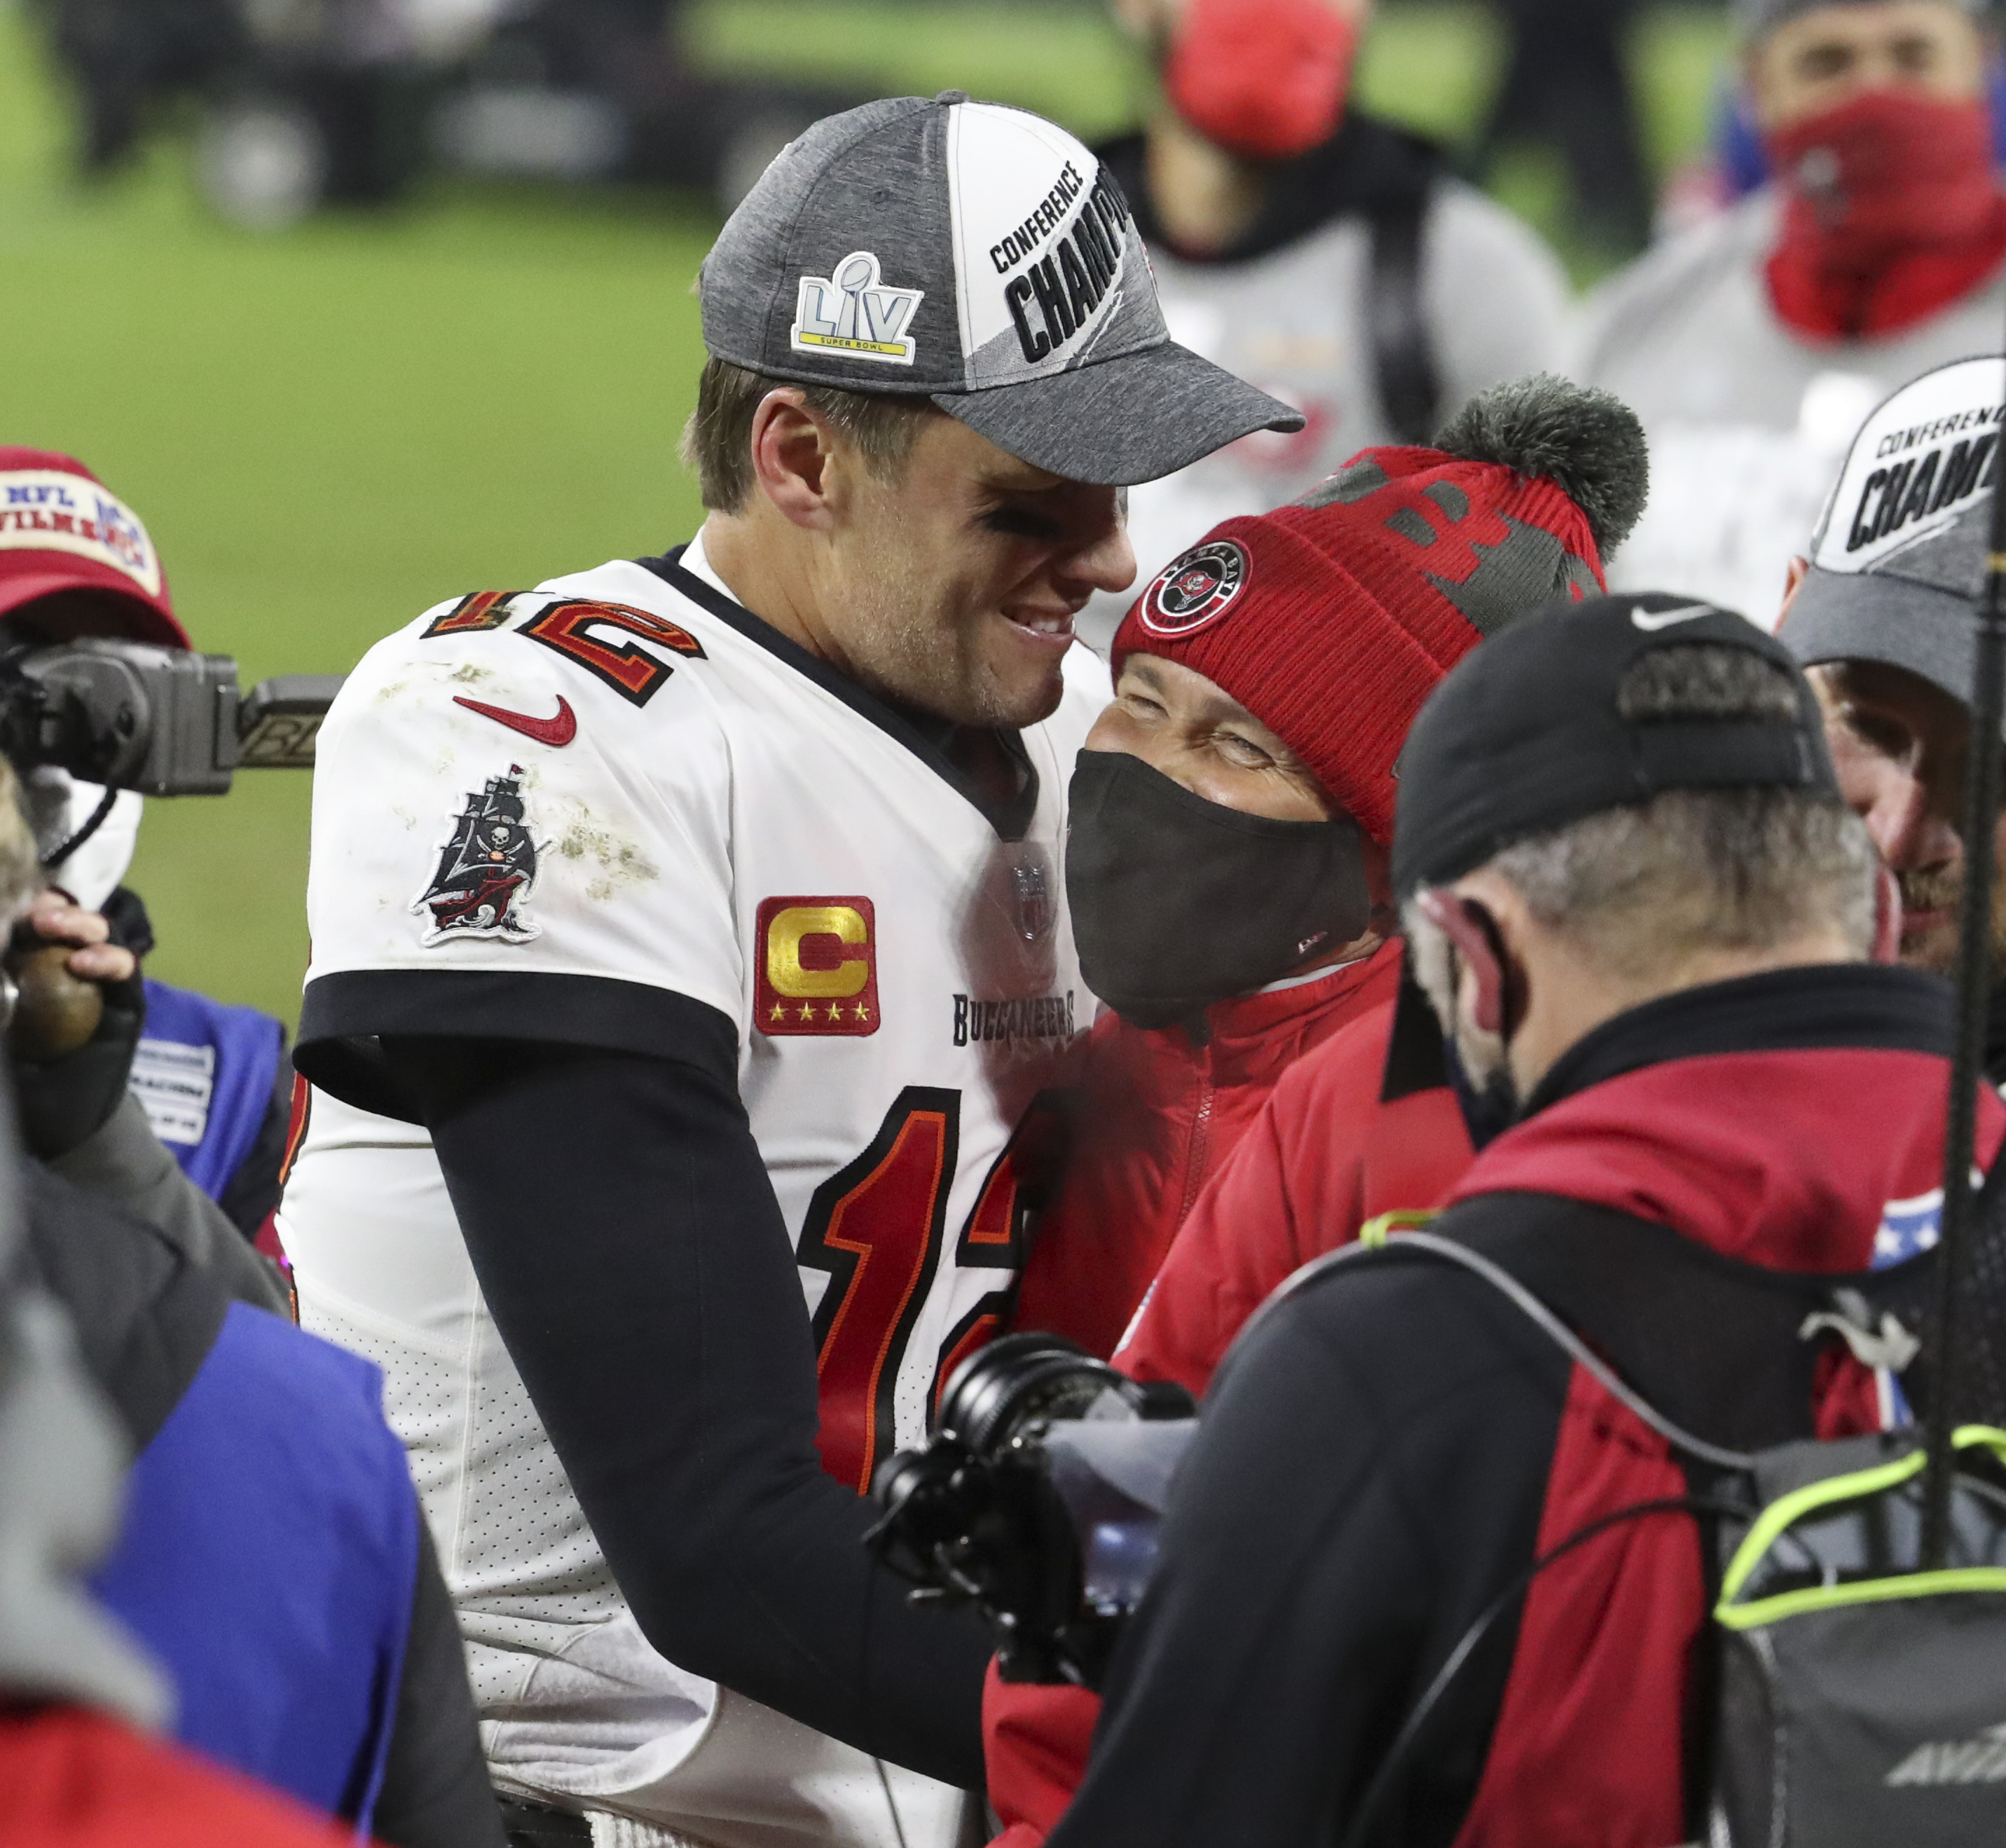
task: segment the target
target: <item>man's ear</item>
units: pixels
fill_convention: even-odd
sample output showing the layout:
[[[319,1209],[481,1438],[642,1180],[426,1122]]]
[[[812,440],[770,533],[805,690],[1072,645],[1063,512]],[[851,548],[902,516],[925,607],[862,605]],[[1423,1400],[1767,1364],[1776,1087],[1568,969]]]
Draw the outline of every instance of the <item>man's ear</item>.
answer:
[[[1891,965],[1899,962],[1903,924],[1903,908],[1899,881],[1892,870],[1884,863],[1878,866],[1875,932],[1871,959],[1877,964]]]
[[[1787,567],[1786,586],[1777,619],[1779,626],[1792,606],[1808,573],[1810,562],[1807,556],[1793,555]]]
[[[828,469],[833,445],[825,426],[807,408],[802,392],[783,387],[768,392],[755,411],[750,438],[751,457],[758,489],[790,523],[804,528],[825,531],[835,523]]]
[[[1416,900],[1423,914],[1450,939],[1473,979],[1476,992],[1471,1023],[1483,1033],[1501,1035],[1505,1030],[1504,973],[1498,928],[1488,910],[1480,902],[1438,887],[1421,892]]]

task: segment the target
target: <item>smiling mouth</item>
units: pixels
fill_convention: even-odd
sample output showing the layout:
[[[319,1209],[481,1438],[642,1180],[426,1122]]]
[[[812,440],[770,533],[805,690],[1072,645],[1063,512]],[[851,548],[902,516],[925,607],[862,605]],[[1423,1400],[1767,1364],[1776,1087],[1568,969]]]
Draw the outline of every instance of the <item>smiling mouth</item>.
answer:
[[[1021,631],[1047,641],[1070,641],[1075,637],[1075,614],[1062,611],[1026,614],[1005,613],[1005,620]]]

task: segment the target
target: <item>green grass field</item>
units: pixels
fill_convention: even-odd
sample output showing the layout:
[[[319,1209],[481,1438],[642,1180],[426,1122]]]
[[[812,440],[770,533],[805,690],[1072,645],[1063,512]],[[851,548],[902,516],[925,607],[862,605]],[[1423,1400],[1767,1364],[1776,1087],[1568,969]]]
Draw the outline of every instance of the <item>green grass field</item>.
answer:
[[[394,214],[328,216],[276,238],[236,232],[215,223],[193,197],[182,148],[164,143],[139,172],[90,189],[66,178],[63,106],[19,11],[0,0],[0,263],[9,329],[0,391],[3,440],[67,450],[83,458],[143,514],[167,562],[178,606],[200,647],[237,655],[246,675],[346,670],[373,640],[436,599],[661,548],[693,528],[698,503],[674,453],[702,358],[692,282],[716,224],[701,201],[441,181]],[[1085,134],[1117,127],[1135,108],[1140,79],[1091,10],[1047,4],[898,5],[897,0],[714,0],[693,22],[695,44],[713,65],[842,73],[892,91],[959,87],[1044,109]],[[308,778],[248,773],[228,798],[152,804],[132,880],[151,903],[160,938],[156,973],[294,1018],[304,961]],[[1390,6],[1376,29],[1360,83],[1369,102],[1455,138],[1480,108],[1494,47],[1473,8]],[[1661,160],[1697,141],[1721,30],[1713,14],[1670,11],[1647,19],[1642,41],[1649,136]],[[1553,178],[1531,161],[1515,165],[1501,190],[1537,216],[1552,211]]]

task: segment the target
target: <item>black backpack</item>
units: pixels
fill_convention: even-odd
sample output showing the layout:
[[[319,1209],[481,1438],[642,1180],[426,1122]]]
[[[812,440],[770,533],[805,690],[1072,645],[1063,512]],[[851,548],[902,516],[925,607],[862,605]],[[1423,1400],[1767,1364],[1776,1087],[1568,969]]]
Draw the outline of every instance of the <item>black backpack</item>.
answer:
[[[1429,1720],[1484,1636],[1557,1560],[1631,1521],[1679,1508],[1713,1519],[1720,1540],[1719,1592],[1711,1625],[1717,1667],[1709,1704],[1705,1848],[1994,1848],[2006,1838],[2006,1403],[1994,1399],[1958,1431],[1948,1558],[1941,1570],[1921,1571],[1925,1451],[1919,1428],[1834,1441],[1798,1441],[1743,1452],[1703,1440],[1663,1415],[1517,1275],[1469,1245],[1418,1228],[1431,1215],[1392,1215],[1366,1229],[1366,1239],[1307,1266],[1287,1290],[1343,1265],[1371,1263],[1399,1226],[1399,1251],[1460,1267],[1497,1290],[1687,1463],[1694,1494],[1616,1510],[1565,1537],[1504,1589],[1459,1640],[1401,1726],[1343,1836],[1345,1848],[1362,1848],[1399,1772],[1424,1740]],[[1859,1359],[1923,1385],[1927,1371],[1899,1310],[1925,1301],[1935,1266],[1926,1256],[1869,1280],[1844,1279],[1825,1291],[1829,1306],[1804,1314],[1798,1335],[1839,1334]],[[1978,1240],[1975,1297],[2006,1285],[2006,1227]],[[1983,1353],[1958,1369],[1960,1413],[1996,1383]],[[2006,1316],[1981,1316],[1980,1345],[2006,1345]]]

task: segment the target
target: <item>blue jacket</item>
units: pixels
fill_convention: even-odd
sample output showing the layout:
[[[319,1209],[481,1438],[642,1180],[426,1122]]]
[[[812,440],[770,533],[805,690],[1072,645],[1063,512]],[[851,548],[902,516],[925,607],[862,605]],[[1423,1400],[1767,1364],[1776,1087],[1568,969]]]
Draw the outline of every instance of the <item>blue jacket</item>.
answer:
[[[273,1099],[284,1047],[284,1030],[278,1021],[252,1008],[225,1003],[149,978],[146,979],[146,1023],[134,1060],[131,1082],[157,1134],[191,1179],[213,1199],[219,1199],[256,1143]]]
[[[180,1698],[175,1735],[183,1743],[366,1830],[384,1775],[417,1572],[419,1514],[402,1448],[382,1417],[378,1368],[261,1310],[231,1302],[200,1367],[132,1467],[123,1536],[92,1580],[98,1596],[167,1668]]]

